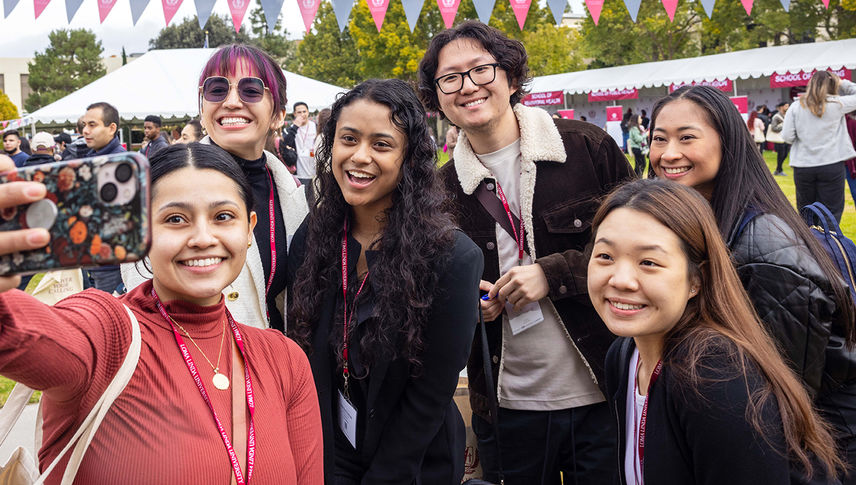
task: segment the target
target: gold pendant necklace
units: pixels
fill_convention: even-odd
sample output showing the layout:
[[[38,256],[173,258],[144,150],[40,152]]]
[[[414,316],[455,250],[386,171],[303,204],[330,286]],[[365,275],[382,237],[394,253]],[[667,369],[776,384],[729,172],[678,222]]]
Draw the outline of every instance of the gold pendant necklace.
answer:
[[[214,375],[212,379],[212,382],[215,388],[219,390],[225,390],[230,388],[230,381],[227,376],[219,372],[219,368],[226,331],[226,318],[223,319],[223,330],[221,336],[221,340],[218,353],[217,365],[212,364],[206,355],[185,329],[176,321],[170,316],[170,320],[181,329],[199,351],[212,368]]]

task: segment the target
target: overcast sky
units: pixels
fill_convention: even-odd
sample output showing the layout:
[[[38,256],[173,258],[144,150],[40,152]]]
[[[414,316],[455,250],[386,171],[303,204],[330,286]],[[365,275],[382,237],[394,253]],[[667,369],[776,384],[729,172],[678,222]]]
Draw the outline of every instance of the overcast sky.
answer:
[[[47,33],[58,28],[86,28],[92,30],[103,45],[105,55],[120,54],[123,46],[128,54],[148,51],[148,43],[165,25],[162,2],[158,0],[151,0],[135,26],[132,22],[129,0],[119,0],[103,23],[99,22],[97,0],[84,0],[71,23],[67,23],[65,0],[51,0],[38,19],[34,19],[34,0],[20,0],[8,18],[0,19],[0,57],[32,57],[35,52],[41,52],[49,45]],[[285,0],[282,11],[282,19],[290,38],[300,38],[305,31],[296,0]],[[184,0],[171,23],[179,23],[185,18],[194,16],[196,11],[193,0]],[[226,0],[218,0],[215,5],[214,12],[231,18]],[[243,25],[249,29],[249,12],[259,3],[254,0],[245,14]],[[582,0],[570,0],[574,12],[582,12]]]

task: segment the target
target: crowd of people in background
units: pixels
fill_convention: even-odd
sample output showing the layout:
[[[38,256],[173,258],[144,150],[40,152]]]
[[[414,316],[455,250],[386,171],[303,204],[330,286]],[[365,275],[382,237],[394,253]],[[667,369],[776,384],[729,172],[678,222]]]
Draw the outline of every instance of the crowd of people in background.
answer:
[[[725,94],[708,86],[683,86],[656,102],[651,113],[625,111],[619,141],[592,123],[557,118],[543,109],[522,105],[530,78],[525,46],[494,28],[471,20],[434,36],[420,62],[416,87],[399,80],[364,80],[313,119],[307,102],[289,102],[285,77],[274,59],[254,46],[231,44],[215,51],[198,78],[200,118],[172,128],[156,115],[144,117],[141,153],[151,162],[151,249],[142,261],[88,269],[89,289],[50,306],[19,290],[19,279],[0,275],[0,373],[42,391],[45,443],[39,451],[42,467],[59,454],[134,345],[143,344],[136,371],[74,470],[80,482],[364,484],[461,484],[468,441],[478,452],[482,478],[493,484],[856,484],[856,306],[839,270],[776,183],[789,156],[800,206],[820,201],[841,219],[845,179],[856,194],[856,85],[824,71],[814,73],[805,96],[770,111],[758,105],[745,120]],[[77,134],[4,132],[0,171],[124,151],[117,108],[94,101],[77,122]],[[42,248],[50,236],[43,228],[0,233],[0,254]],[[0,212],[46,197],[41,183],[0,184]],[[462,416],[454,397],[465,367],[470,413]],[[437,137],[425,113],[438,112],[450,125]],[[768,142],[776,149],[776,169],[769,170],[762,153]],[[450,159],[437,169],[440,148]]]

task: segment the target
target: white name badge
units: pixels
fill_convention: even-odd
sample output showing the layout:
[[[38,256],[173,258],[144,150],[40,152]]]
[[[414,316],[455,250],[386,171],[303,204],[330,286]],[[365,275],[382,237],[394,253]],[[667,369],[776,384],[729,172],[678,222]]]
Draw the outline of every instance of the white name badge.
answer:
[[[339,396],[338,405],[339,411],[339,415],[338,419],[340,428],[354,449],[356,449],[356,436],[357,412],[351,403],[347,400],[342,392],[338,390]]]
[[[512,335],[516,335],[536,325],[545,319],[541,310],[539,302],[535,301],[525,306],[519,311],[514,310],[514,306],[510,303],[506,303],[506,311],[509,319]]]

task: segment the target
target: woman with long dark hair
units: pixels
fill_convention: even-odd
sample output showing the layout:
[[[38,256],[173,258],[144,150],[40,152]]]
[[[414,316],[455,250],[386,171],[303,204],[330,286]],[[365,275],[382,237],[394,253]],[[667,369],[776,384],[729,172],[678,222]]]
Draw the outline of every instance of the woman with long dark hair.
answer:
[[[694,188],[709,201],[721,233],[731,251],[739,275],[757,313],[780,348],[786,361],[810,391],[820,412],[833,426],[837,442],[851,465],[856,462],[856,354],[852,349],[856,335],[853,303],[837,269],[779,188],[756,147],[740,115],[727,96],[712,87],[696,86],[682,88],[657,102],[652,117],[650,139],[652,167],[657,176]]]
[[[592,223],[593,247],[587,276],[590,299],[609,330],[621,337],[611,345],[606,362],[607,388],[620,432],[620,472],[623,484],[779,484],[802,483],[811,476],[824,483],[844,466],[826,424],[816,415],[806,390],[787,366],[756,315],[736,273],[707,202],[695,190],[657,179],[630,183],[616,189],[601,206]]]
[[[44,420],[42,447],[39,451],[42,471],[60,453],[119,370],[132,342],[131,314],[139,323],[137,340],[139,360],[129,381],[106,413],[77,469],[69,467],[67,476],[79,483],[154,483],[227,485],[231,483],[321,485],[323,480],[320,416],[309,363],[299,347],[280,333],[246,326],[227,309],[222,291],[242,272],[256,221],[250,186],[240,167],[227,153],[212,146],[195,143],[174,145],[157,152],[151,160],[151,248],[148,255],[153,277],[119,298],[92,288],[49,306],[12,287],[14,278],[0,278],[0,374],[43,392],[41,403]],[[0,185],[1,204],[33,202],[44,197],[44,187],[28,200],[13,200],[18,182]],[[0,233],[3,251],[16,247],[9,243],[27,233]],[[12,169],[11,160],[0,160],[0,170]],[[55,473],[46,483],[60,484],[60,473]],[[42,233],[39,246],[48,242]]]
[[[825,204],[840,221],[844,206],[844,192],[842,188],[846,175],[844,161],[856,156],[847,132],[845,114],[856,109],[856,84],[847,80],[841,80],[836,74],[823,70],[818,70],[812,76],[805,94],[792,104],[785,115],[782,136],[785,142],[792,144],[789,165],[793,168],[797,202],[799,207],[818,201]]]
[[[336,100],[323,132],[309,217],[295,235],[289,257],[292,305],[289,310],[289,332],[309,353],[322,412],[327,483],[337,484],[378,483],[459,484],[463,473],[464,443],[463,422],[452,399],[460,372],[467,360],[477,319],[479,279],[483,263],[479,248],[453,225],[451,217],[443,210],[445,196],[435,172],[436,155],[422,107],[411,88],[400,80],[367,80]]]

